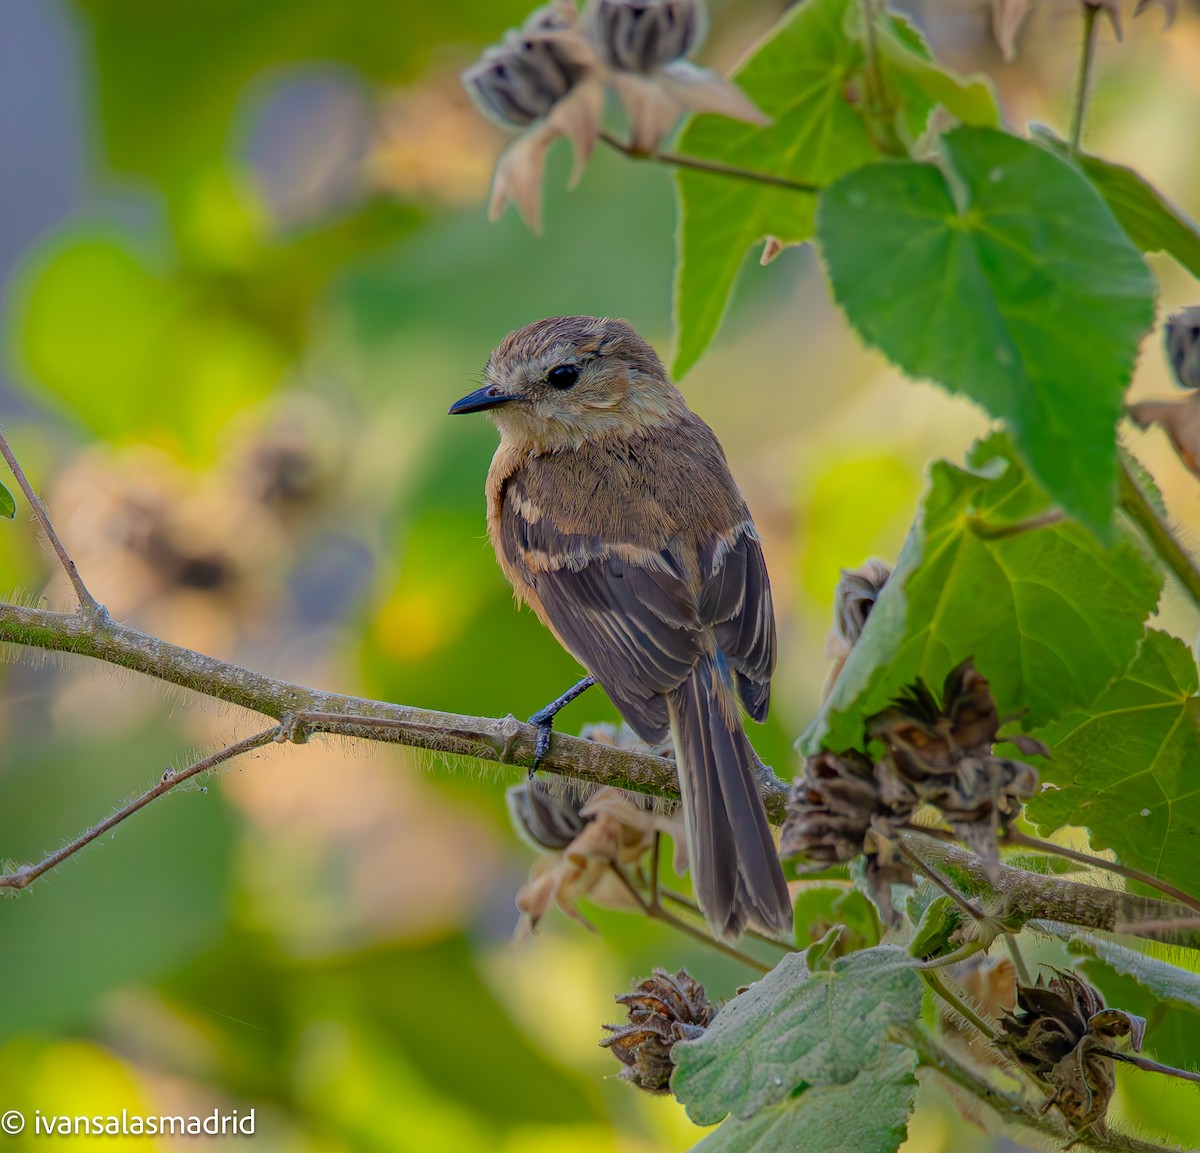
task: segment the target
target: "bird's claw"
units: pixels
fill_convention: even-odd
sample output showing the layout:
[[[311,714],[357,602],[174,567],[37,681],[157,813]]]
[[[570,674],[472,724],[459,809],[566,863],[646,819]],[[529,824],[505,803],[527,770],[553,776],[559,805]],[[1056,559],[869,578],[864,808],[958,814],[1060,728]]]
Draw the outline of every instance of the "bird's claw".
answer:
[[[534,756],[529,771],[530,780],[538,770],[544,758],[549,754],[551,737],[553,730],[553,713],[548,716],[544,715],[545,710],[540,710],[529,718],[528,723],[536,725],[538,730],[535,743]]]
[[[537,772],[543,760],[549,753],[554,719],[558,712],[596,682],[594,676],[588,675],[578,682],[564,694],[530,716],[527,723],[538,727],[533,760],[529,772],[530,779]]]

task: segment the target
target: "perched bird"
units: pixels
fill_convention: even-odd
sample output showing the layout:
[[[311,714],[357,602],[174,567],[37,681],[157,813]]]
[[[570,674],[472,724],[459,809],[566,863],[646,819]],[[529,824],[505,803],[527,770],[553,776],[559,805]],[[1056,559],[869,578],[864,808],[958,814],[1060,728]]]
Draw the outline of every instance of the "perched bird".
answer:
[[[624,320],[561,316],[539,321],[510,334],[488,358],[484,386],[454,403],[451,414],[486,411],[501,434],[486,482],[488,529],[501,566],[516,593],[604,688],[630,726],[648,743],[674,738],[693,883],[699,907],[717,932],[729,937],[750,926],[773,934],[791,931],[791,901],[757,785],[762,767],[743,730],[738,702],[759,722],[767,713],[776,646],[774,618],[766,568],[755,527],[713,431],[689,409],[653,350]]]

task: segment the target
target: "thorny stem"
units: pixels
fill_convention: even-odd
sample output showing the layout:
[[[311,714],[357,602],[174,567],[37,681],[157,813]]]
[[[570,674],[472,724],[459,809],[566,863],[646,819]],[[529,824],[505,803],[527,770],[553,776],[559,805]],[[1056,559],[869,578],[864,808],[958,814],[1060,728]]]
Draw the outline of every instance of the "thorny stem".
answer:
[[[606,131],[602,131],[598,137],[611,147],[629,157],[638,160],[649,160],[670,166],[782,188],[801,193],[816,194],[822,191],[822,186],[769,173],[727,165],[722,163],[676,153],[656,152],[647,152],[637,149]]]
[[[1095,54],[1099,8],[1086,3],[1083,6],[1083,34],[1081,46],[1076,90],[1074,100],[1069,142],[1070,153],[1075,156],[1079,153],[1083,126],[1091,82],[1091,77]]]
[[[658,901],[648,901],[619,865],[613,860],[611,868],[637,903],[643,913],[651,919],[659,921],[721,952],[727,956],[763,973],[770,972],[771,967],[715,937],[689,922],[675,916],[662,907]]]
[[[1023,847],[1047,854],[1056,855],[1090,866],[1106,870],[1160,891],[1196,911],[1200,913],[1200,901],[1181,890],[1141,871],[1112,861],[1028,836],[1010,827],[1003,836],[1004,843]]]
[[[0,888],[23,889],[45,873],[161,796],[188,780],[242,754],[275,741],[280,734],[280,726],[276,725],[241,740],[181,770],[167,769],[156,785],[36,864],[19,868],[15,873],[0,875]]]
[[[23,471],[4,435],[0,432],[0,453],[4,458],[53,549],[75,592],[84,617],[90,620],[102,621],[107,619],[107,612],[95,599],[85,585],[74,562],[69,555],[57,534],[45,508]]]
[[[1200,569],[1150,504],[1141,488],[1125,464],[1120,462],[1118,478],[1121,506],[1138,527],[1164,564],[1173,572],[1196,605],[1200,608]]]

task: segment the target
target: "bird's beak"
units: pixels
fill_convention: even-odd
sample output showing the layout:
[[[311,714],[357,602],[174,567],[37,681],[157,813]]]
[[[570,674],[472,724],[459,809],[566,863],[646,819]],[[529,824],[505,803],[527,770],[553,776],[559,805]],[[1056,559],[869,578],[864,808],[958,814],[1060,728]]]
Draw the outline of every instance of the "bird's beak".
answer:
[[[489,385],[481,388],[457,400],[449,409],[449,414],[453,415],[477,412],[497,407],[515,399],[511,394],[507,394],[495,385]]]

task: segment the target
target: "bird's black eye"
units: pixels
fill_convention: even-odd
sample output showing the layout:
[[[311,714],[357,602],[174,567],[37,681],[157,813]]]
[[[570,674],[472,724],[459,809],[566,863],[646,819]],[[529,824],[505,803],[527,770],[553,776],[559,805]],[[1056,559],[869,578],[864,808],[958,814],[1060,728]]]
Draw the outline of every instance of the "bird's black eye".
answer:
[[[571,388],[577,381],[579,374],[579,368],[573,364],[563,364],[550,369],[546,378],[549,384],[556,389],[563,390]]]

